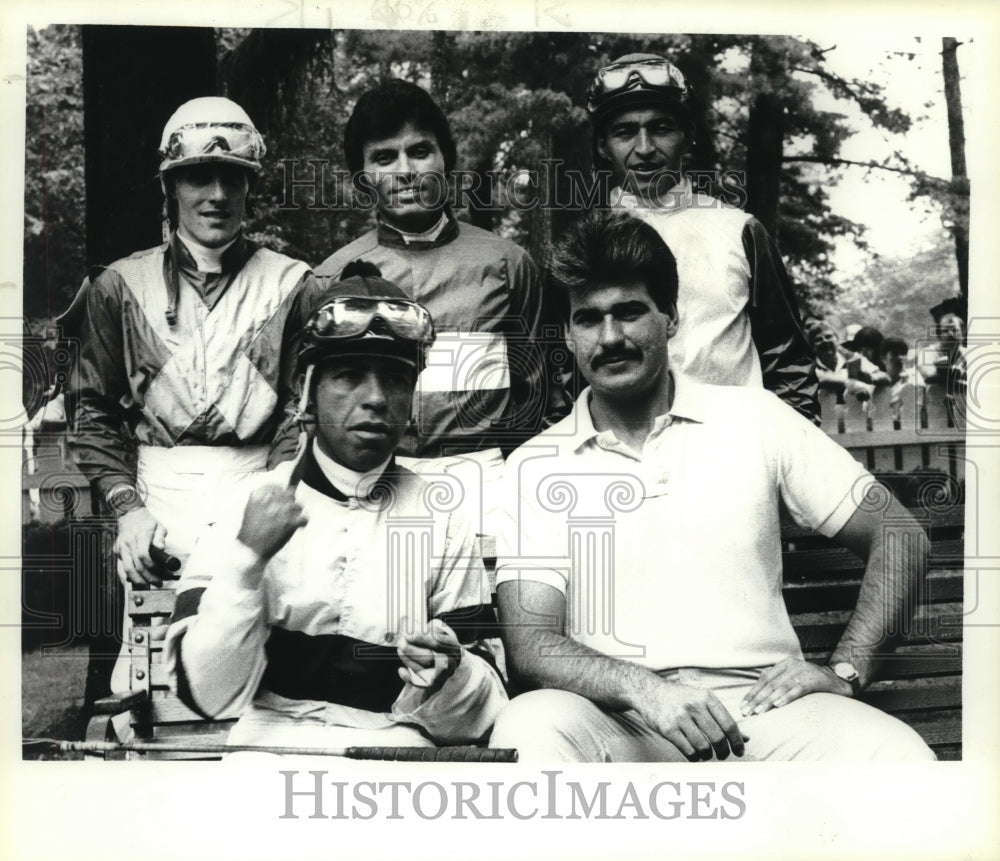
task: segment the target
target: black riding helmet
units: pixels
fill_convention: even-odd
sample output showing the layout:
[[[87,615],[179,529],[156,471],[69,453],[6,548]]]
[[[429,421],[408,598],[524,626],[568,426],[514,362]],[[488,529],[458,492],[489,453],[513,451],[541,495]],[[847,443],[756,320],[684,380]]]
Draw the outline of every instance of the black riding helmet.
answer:
[[[304,328],[297,360],[297,371],[302,373],[326,359],[352,355],[376,355],[394,358],[409,364],[418,374],[424,367],[427,352],[434,339],[433,325],[429,312],[421,305],[415,302],[397,285],[381,277],[379,269],[373,264],[356,260],[345,267],[340,280],[332,282],[319,301]]]
[[[684,129],[689,146],[693,139],[693,119],[688,102],[689,90],[682,72],[673,64],[664,58],[655,54],[635,53],[620,57],[600,69],[588,92],[587,110],[594,128],[593,153],[595,167],[606,167],[606,160],[598,153],[597,142],[610,119],[624,111],[639,108],[661,107],[670,110]]]

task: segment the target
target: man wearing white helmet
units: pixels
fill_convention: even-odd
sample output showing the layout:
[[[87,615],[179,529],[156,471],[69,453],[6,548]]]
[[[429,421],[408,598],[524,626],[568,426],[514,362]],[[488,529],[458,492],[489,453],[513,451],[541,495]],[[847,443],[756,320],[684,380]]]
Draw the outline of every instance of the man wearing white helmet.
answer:
[[[300,330],[317,286],[307,265],[250,243],[241,228],[251,202],[249,196],[267,148],[244,109],[225,98],[206,97],[185,102],[166,123],[161,141],[159,173],[172,232],[163,244],[109,264],[85,282],[66,318],[78,322],[81,350],[75,390],[75,425],[69,441],[73,459],[118,519],[115,549],[119,578],[137,585],[160,585],[166,572],[150,555],[153,547],[184,560],[199,530],[214,518],[232,488],[244,477],[265,468],[267,455],[290,399],[294,345],[288,335]],[[123,660],[112,677],[112,690],[128,689]]]
[[[317,289],[306,264],[251,244],[241,233],[250,194],[267,148],[246,112],[226,98],[206,97],[185,102],[165,124],[160,149],[160,179],[172,232],[165,243],[106,266],[76,298],[83,315],[75,432],[69,442],[75,461],[119,519],[116,551],[120,576],[135,583],[159,585],[161,574],[148,555],[151,543],[183,558],[200,523],[211,517],[221,477],[261,470],[290,395],[290,341],[284,334],[301,328],[308,292]]]
[[[625,207],[654,226],[677,257],[680,281],[678,304],[681,328],[670,343],[673,371],[707,384],[763,386],[814,422],[819,416],[812,356],[801,326],[796,299],[776,247],[762,225],[753,216],[693,189],[690,179],[682,173],[683,161],[693,142],[694,126],[688,102],[688,88],[681,70],[660,56],[649,54],[627,54],[600,70],[590,89],[587,107],[594,127],[594,168],[612,172],[611,205]]]

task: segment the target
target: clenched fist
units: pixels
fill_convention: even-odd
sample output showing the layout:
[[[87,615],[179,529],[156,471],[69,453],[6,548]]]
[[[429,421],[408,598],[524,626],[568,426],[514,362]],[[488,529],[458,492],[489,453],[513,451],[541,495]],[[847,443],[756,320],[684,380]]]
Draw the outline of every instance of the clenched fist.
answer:
[[[453,675],[462,658],[463,650],[454,631],[447,624],[435,618],[426,629],[411,636],[403,636],[397,646],[397,653],[403,665],[398,671],[402,680],[418,687],[437,690]]]
[[[245,509],[241,527],[237,537],[239,541],[252,550],[263,559],[270,559],[285,545],[295,531],[307,523],[308,519],[300,505],[295,499],[293,490],[275,485],[266,485],[253,491],[249,498]]]

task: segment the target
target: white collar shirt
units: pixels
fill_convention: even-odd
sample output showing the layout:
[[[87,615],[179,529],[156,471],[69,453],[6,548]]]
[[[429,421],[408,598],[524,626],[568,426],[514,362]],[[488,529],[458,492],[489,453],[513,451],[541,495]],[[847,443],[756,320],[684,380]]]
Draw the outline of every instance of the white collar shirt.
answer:
[[[670,413],[657,418],[639,453],[594,426],[589,409],[590,389],[584,390],[569,416],[516,451],[508,461],[498,537],[498,584],[522,579],[545,583],[567,596],[566,634],[596,650],[661,671],[684,667],[759,668],[802,653],[782,600],[779,496],[797,521],[831,537],[852,515],[873,479],[845,450],[767,391],[746,387],[703,386],[678,378]]]

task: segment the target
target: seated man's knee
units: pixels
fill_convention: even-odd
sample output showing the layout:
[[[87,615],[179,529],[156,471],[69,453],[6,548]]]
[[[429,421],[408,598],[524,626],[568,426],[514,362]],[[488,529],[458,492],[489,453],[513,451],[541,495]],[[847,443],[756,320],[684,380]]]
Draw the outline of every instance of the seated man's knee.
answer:
[[[904,722],[874,707],[852,701],[847,701],[856,707],[848,726],[855,730],[854,737],[858,758],[874,761],[913,762],[934,761],[936,756],[916,731]]]
[[[832,710],[828,715],[830,722],[838,727],[838,732],[831,735],[831,739],[838,738],[839,757],[867,761],[933,761],[937,758],[918,733],[904,722],[872,706],[850,699],[846,700],[835,695],[815,694],[816,702],[823,700],[827,708]]]
[[[506,705],[496,721],[490,740],[490,748],[517,748],[522,761],[538,759],[576,760],[580,758],[579,744],[588,735],[587,728],[588,717],[600,712],[598,708],[588,700],[575,694],[558,690],[538,690],[519,695]]]
[[[914,729],[898,719],[892,718],[895,725],[890,729],[886,731],[884,739],[872,758],[900,762],[936,761],[937,757],[923,739]]]

